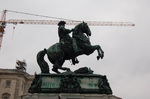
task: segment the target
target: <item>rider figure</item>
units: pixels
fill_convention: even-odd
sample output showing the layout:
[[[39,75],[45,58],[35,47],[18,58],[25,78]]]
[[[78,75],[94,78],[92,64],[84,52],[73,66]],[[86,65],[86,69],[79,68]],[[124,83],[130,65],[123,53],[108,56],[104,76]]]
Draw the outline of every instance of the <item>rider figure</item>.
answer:
[[[58,24],[59,27],[58,28],[59,43],[64,44],[70,45],[73,46],[73,41],[69,34],[70,33],[75,29],[71,29],[71,30],[65,28],[65,26],[66,22],[64,21],[60,21]],[[77,62],[78,63],[80,62],[76,59],[78,58],[74,58],[73,57],[72,62],[74,66]]]

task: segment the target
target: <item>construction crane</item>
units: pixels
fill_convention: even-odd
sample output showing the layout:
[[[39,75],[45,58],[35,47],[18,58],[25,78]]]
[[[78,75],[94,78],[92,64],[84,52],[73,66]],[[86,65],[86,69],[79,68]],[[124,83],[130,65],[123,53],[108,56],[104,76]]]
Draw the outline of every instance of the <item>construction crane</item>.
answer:
[[[2,13],[1,19],[0,22],[0,49],[1,47],[2,42],[5,26],[6,28],[6,24],[32,24],[47,25],[54,25],[58,24],[59,21],[62,20],[66,21],[66,24],[69,25],[76,25],[82,22],[82,21],[73,20],[61,18],[55,17],[46,16],[34,14],[21,12],[9,10],[4,10]],[[9,12],[10,12],[23,14],[35,16],[49,18],[56,19],[54,20],[35,20],[19,19],[12,19],[6,20],[6,13]],[[84,21],[90,26],[136,26],[133,23],[129,22],[120,22],[104,21]]]

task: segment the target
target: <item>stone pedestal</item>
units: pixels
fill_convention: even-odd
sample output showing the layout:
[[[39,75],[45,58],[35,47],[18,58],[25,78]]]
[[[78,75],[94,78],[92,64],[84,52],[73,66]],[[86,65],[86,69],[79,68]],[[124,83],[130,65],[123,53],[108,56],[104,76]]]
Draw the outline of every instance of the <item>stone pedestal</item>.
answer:
[[[89,94],[112,94],[112,91],[110,87],[106,76],[99,75],[95,74],[77,74],[70,72],[65,73],[67,74],[43,74],[35,75],[35,79],[33,81],[29,90],[30,93],[72,93]]]
[[[34,93],[36,94],[31,94],[24,96],[23,95],[23,99],[122,99],[113,95],[99,94],[76,94],[72,93],[74,94],[69,93],[65,94],[67,93],[62,94],[64,93],[60,94],[50,94],[46,93],[44,94]]]
[[[41,74],[35,75],[35,78],[32,83],[30,88],[29,89],[29,93],[32,93],[22,97],[24,98],[21,99],[122,99],[113,95],[112,96],[112,91],[110,87],[106,76],[105,75],[91,74],[79,74],[71,72],[65,72],[67,73],[57,74]]]

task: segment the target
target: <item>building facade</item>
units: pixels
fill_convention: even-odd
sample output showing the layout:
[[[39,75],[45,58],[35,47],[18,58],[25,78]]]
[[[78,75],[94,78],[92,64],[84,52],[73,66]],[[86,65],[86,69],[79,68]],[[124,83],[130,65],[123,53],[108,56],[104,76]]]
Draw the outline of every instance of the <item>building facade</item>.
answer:
[[[22,99],[22,96],[27,94],[28,92],[28,90],[34,77],[34,76],[27,73],[23,71],[20,71],[16,69],[0,69],[0,99]]]

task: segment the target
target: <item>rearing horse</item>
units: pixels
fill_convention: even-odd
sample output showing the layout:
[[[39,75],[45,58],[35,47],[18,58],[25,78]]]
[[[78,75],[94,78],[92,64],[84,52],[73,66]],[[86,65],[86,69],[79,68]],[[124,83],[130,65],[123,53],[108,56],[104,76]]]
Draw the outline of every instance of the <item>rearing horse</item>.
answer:
[[[87,24],[88,23],[83,22],[75,26],[72,36],[73,39],[73,43],[75,43],[78,50],[76,51],[74,51],[73,44],[70,46],[64,44],[64,45],[60,43],[57,43],[53,45],[47,49],[45,49],[41,51],[37,54],[37,61],[39,66],[40,66],[42,74],[43,73],[49,73],[49,67],[47,63],[44,59],[46,53],[49,60],[53,65],[52,71],[56,72],[57,73],[61,73],[58,70],[58,69],[65,70],[69,71],[70,69],[62,66],[65,61],[65,60],[69,60],[74,58],[80,55],[84,55],[82,54],[88,55],[92,54],[96,49],[98,53],[97,59],[101,58],[101,60],[104,56],[104,53],[100,46],[98,45],[96,45],[92,46],[90,40],[89,41],[89,36],[91,36],[91,32]]]

